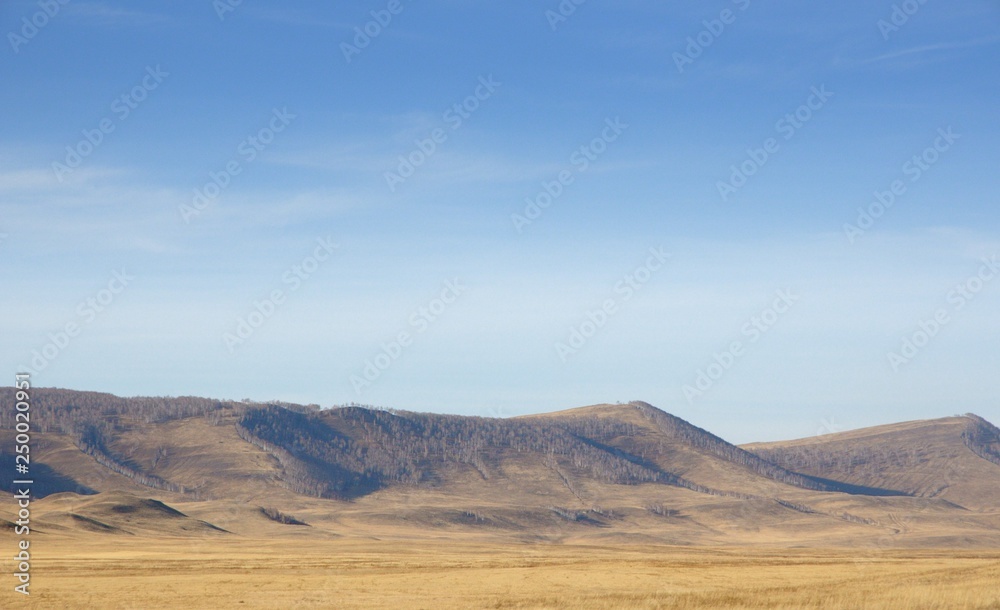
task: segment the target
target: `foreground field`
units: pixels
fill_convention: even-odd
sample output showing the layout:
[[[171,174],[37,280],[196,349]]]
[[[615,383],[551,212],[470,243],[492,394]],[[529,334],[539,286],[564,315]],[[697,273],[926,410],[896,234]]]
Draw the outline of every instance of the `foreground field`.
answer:
[[[472,541],[288,540],[185,540],[184,539],[89,538],[36,540],[31,599],[12,593],[13,584],[0,594],[0,608],[17,608],[415,608],[439,610],[479,608],[670,609],[706,608],[799,609],[809,608],[922,609],[954,608],[1000,610],[1000,553],[927,551],[861,552],[801,550],[691,549],[672,547],[601,547],[586,545],[495,545]],[[8,559],[4,572],[13,571]]]

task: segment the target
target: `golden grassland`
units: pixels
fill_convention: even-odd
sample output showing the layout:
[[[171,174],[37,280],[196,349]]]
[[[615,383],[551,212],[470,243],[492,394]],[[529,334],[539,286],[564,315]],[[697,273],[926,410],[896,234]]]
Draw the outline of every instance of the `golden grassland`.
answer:
[[[880,609],[955,609],[1000,610],[1000,551],[887,551],[854,553],[844,550],[731,548],[715,549],[656,546],[598,546],[583,544],[522,544],[490,543],[460,538],[383,540],[348,538],[330,540],[290,539],[150,539],[127,536],[84,536],[33,540],[31,597],[14,594],[11,560],[3,561],[7,590],[0,592],[1,608],[342,608],[346,609],[407,608],[439,610],[482,608],[511,609],[571,608],[576,609]],[[14,539],[0,536],[0,544],[14,549]]]

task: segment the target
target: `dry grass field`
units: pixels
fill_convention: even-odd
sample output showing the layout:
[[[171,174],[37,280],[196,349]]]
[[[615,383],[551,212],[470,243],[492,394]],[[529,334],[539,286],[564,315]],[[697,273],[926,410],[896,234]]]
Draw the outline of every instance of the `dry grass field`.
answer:
[[[269,405],[218,404],[204,399],[133,399],[55,390],[35,395],[52,403],[38,413],[64,426],[39,435],[32,449],[32,473],[38,478],[31,505],[31,598],[14,593],[16,501],[0,479],[0,567],[9,586],[0,592],[0,608],[83,608],[155,610],[159,608],[528,609],[749,609],[1000,610],[1000,429],[971,416],[912,422],[785,442],[750,445],[748,452],[645,403],[601,405],[509,420],[392,412],[351,407],[320,412]],[[0,477],[15,471],[8,452]],[[0,447],[14,445],[9,433],[0,431]]]
[[[3,608],[343,608],[348,609],[407,608],[438,610],[483,608],[662,609],[742,608],[751,609],[944,609],[1000,610],[1000,553],[973,551],[896,551],[851,553],[843,550],[690,549],[681,547],[561,545],[508,545],[462,540],[254,540],[114,539],[87,537],[37,540],[31,599],[4,591]]]

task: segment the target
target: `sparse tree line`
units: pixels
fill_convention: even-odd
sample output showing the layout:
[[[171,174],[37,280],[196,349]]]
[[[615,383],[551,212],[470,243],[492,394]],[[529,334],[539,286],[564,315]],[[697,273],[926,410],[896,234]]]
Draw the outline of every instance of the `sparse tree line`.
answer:
[[[92,457],[98,464],[139,484],[154,489],[184,493],[184,488],[150,473],[111,450],[112,440],[119,434],[141,424],[155,424],[202,415],[218,423],[224,415],[246,410],[247,405],[228,401],[218,401],[195,397],[152,397],[122,398],[110,394],[46,388],[37,388],[32,391],[32,429],[39,433],[57,433],[67,435],[82,452]],[[14,423],[14,392],[0,392],[0,428],[11,429]],[[166,448],[160,447],[154,458],[154,465],[167,457]]]
[[[872,526],[877,526],[881,524],[876,520],[851,514],[850,513],[842,512],[837,516],[841,519],[848,522]]]
[[[605,443],[636,436],[641,430],[634,424],[606,418],[575,418],[571,420],[527,421],[411,413],[348,407],[311,414],[293,414],[269,407],[248,412],[240,423],[246,434],[266,443],[266,447],[282,447],[289,452],[285,459],[304,459],[332,466],[340,473],[353,473],[355,482],[379,486],[392,483],[433,484],[437,478],[436,469],[450,464],[472,466],[488,477],[502,459],[522,453],[539,453],[561,466],[573,468],[604,481],[621,484],[657,482],[712,495],[749,499],[748,495],[714,489],[687,480],[647,462],[644,455],[634,455]],[[647,416],[658,419],[659,428],[682,443],[702,449],[775,479],[812,489],[827,487],[728,444],[714,436],[650,407]],[[348,491],[353,483],[342,479],[335,491]],[[301,480],[307,486],[316,484]]]
[[[169,482],[155,475],[143,472],[136,466],[128,463],[121,458],[117,457],[106,448],[106,441],[101,431],[95,427],[90,427],[82,431],[76,440],[78,448],[103,466],[117,473],[130,479],[136,483],[151,488],[173,492],[184,493],[184,488]]]
[[[794,469],[819,475],[835,473],[848,476],[861,476],[865,477],[878,476],[888,467],[900,468],[904,469],[916,466],[924,459],[920,450],[916,448],[900,448],[878,445],[870,445],[842,450],[832,450],[820,447],[805,446],[757,450],[758,455],[787,469]]]
[[[273,508],[261,508],[261,513],[270,520],[286,525],[309,526],[306,522],[300,520],[279,511]]]
[[[926,460],[925,451],[918,447],[897,447],[881,445],[869,445],[833,449],[815,446],[804,446],[756,450],[761,457],[785,468],[820,475],[838,474],[842,476],[871,478],[880,476],[886,468],[905,469],[915,468]],[[969,422],[961,434],[962,441],[974,454],[1000,466],[1000,430],[989,422],[973,414],[966,414]]]
[[[312,463],[318,468],[297,470],[293,476],[304,477],[298,484],[316,486],[309,477],[339,475],[339,480],[328,492],[343,492],[349,495],[370,487],[395,483],[434,485],[439,469],[457,465],[475,468],[487,479],[501,460],[522,453],[535,453],[549,456],[562,466],[575,468],[608,482],[627,484],[673,481],[676,477],[638,463],[639,459],[601,445],[581,435],[584,431],[554,422],[525,422],[484,418],[425,414],[347,407],[315,413],[296,413],[270,406],[247,411],[239,423],[241,435],[277,456],[288,472],[295,470],[285,465],[295,461]],[[634,428],[617,422],[596,419],[581,426],[603,439],[634,432]]]
[[[240,438],[275,457],[283,473],[282,481],[292,492],[318,497],[334,497],[346,495],[350,488],[370,488],[371,484],[365,481],[362,476],[351,476],[351,473],[342,473],[333,468],[324,468],[323,464],[310,463],[308,456],[303,459],[281,445],[265,440],[250,430],[258,430],[261,422],[254,417],[255,412],[251,411],[244,420],[237,423],[236,430]],[[271,425],[262,429],[274,429]],[[302,443],[296,443],[300,448]]]
[[[764,457],[786,467],[829,476],[877,481],[884,475],[885,471],[905,471],[918,467],[928,460],[928,449],[920,447],[896,447],[874,444],[847,448],[794,447],[765,450],[758,452]],[[1000,465],[1000,430],[989,422],[973,414],[966,414],[967,422],[961,434],[962,443],[974,454],[992,463]],[[944,475],[945,481],[937,487],[922,491],[920,495],[928,497],[936,497],[951,485],[958,472],[950,467]],[[869,525],[879,525],[878,521],[845,513],[839,517],[847,521]]]
[[[433,485],[439,477],[439,469],[451,466],[475,467],[487,479],[503,459],[511,459],[522,453],[542,454],[551,467],[569,468],[606,482],[621,484],[662,483],[710,495],[748,499],[753,496],[703,486],[668,472],[645,459],[645,455],[635,455],[609,444],[634,437],[642,431],[635,424],[600,417],[526,421],[415,413],[347,407],[306,414],[270,406],[246,411],[238,426],[242,437],[277,456],[297,489],[310,489],[318,495],[352,495],[390,484]],[[648,417],[657,419],[658,427],[670,437],[776,479],[812,489],[826,488],[796,473],[792,473],[679,420],[649,407]]]
[[[647,511],[655,515],[665,517],[674,517],[680,514],[678,510],[666,507],[661,503],[653,503],[646,506]]]
[[[42,432],[56,432],[71,434],[77,431],[81,424],[100,425],[103,421],[113,425],[124,419],[130,419],[140,423],[160,423],[195,416],[202,416],[219,409],[246,406],[239,403],[194,397],[145,397],[125,398],[103,393],[44,388],[37,388],[32,391],[32,405],[33,429]],[[13,392],[0,392],[0,425],[10,426],[15,412]]]
[[[1000,465],[1000,430],[989,422],[973,414],[967,414],[970,422],[962,434],[963,443],[975,454],[995,464]]]
[[[633,402],[643,416],[657,425],[658,429],[668,436],[720,458],[743,466],[760,475],[788,484],[811,490],[826,491],[835,490],[830,486],[813,480],[800,474],[787,464],[776,463],[765,455],[751,453],[733,445],[703,429],[697,427],[681,419],[641,402]]]

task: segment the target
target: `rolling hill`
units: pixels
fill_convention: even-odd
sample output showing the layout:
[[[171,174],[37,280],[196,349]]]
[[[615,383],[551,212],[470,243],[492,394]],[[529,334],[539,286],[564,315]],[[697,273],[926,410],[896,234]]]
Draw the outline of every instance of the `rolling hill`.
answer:
[[[811,476],[862,486],[888,489],[910,496],[942,499],[972,510],[996,510],[1000,502],[1000,430],[982,418],[971,415],[893,424],[791,441],[745,445],[745,449],[769,461]]]
[[[291,404],[218,401],[200,398],[132,398],[56,389],[33,390],[33,456],[38,531],[46,535],[150,535],[158,530],[169,536],[416,536],[453,535],[524,540],[610,540],[705,544],[758,544],[810,546],[923,545],[979,546],[1000,544],[1000,435],[992,424],[974,416],[898,424],[802,440],[738,446],[641,401],[507,419],[416,413],[348,405],[329,409]],[[0,400],[0,447],[12,448],[11,391]],[[11,453],[1,453],[0,489],[11,489]],[[0,519],[12,520],[11,502],[0,502]]]

